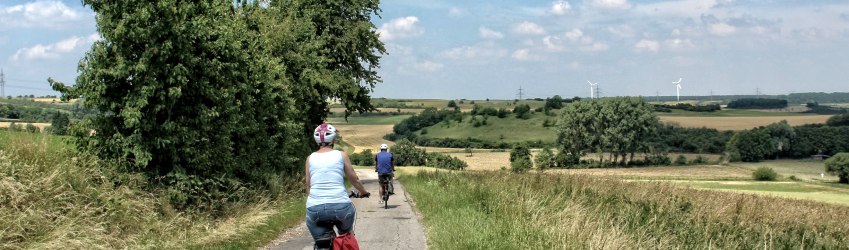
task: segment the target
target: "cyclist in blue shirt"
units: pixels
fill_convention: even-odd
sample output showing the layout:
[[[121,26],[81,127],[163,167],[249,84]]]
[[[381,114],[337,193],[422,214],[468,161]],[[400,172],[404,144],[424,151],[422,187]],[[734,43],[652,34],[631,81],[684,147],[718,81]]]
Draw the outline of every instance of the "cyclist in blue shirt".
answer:
[[[394,194],[394,189],[391,183],[394,171],[394,159],[392,154],[388,150],[388,144],[380,144],[380,152],[375,155],[376,168],[375,169],[379,176],[380,184],[384,181],[389,181],[389,194]],[[382,194],[384,191],[381,185],[380,193]]]

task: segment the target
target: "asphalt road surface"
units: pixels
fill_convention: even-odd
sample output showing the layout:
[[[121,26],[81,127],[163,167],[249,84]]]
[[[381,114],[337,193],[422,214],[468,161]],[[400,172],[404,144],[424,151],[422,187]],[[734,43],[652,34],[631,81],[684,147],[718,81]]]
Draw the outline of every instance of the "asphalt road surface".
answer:
[[[354,227],[355,234],[361,249],[427,249],[426,240],[423,228],[412,209],[408,195],[398,181],[393,180],[396,194],[389,198],[389,208],[385,209],[383,204],[379,204],[379,187],[376,173],[368,170],[357,170],[358,175],[366,189],[372,194],[370,198],[360,199],[352,199],[357,211]],[[272,245],[267,249],[305,249],[313,249],[313,240],[303,223],[296,228],[286,232],[285,240]]]

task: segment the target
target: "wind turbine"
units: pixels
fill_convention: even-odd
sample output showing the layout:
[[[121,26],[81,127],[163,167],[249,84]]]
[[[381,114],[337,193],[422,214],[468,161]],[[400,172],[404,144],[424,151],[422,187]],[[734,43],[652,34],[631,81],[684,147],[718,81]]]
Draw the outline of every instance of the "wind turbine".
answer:
[[[594,88],[597,87],[598,83],[593,83],[588,80],[586,81],[590,84],[591,94],[591,99],[594,99]]]
[[[683,78],[678,78],[680,79],[676,82],[671,82],[675,84],[676,84],[677,101],[680,102],[680,91],[682,88],[680,83],[682,82]]]

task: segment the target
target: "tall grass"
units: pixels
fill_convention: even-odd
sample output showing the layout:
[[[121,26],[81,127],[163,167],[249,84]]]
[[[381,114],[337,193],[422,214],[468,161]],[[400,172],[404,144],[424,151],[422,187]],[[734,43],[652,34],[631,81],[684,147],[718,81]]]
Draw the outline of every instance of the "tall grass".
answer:
[[[519,175],[494,172],[474,173],[421,172],[416,175],[404,177],[405,188],[412,194],[423,217],[431,247],[435,249],[662,249],[836,249],[849,247],[849,229],[845,222],[849,215],[849,207],[812,202],[741,194],[681,188],[661,183],[628,182],[616,179],[576,175]]]
[[[303,206],[292,206],[290,200],[248,199],[256,202],[234,205],[226,216],[216,218],[203,211],[178,211],[171,208],[162,190],[149,187],[144,177],[112,172],[100,166],[101,162],[94,157],[76,151],[59,137],[47,135],[0,131],[0,249],[57,249],[178,248],[212,246],[228,246],[221,242],[240,241],[246,236],[250,236],[249,242],[239,245],[262,245],[277,235],[264,225],[282,222],[286,225],[277,225],[278,229],[296,223],[287,218],[303,218]]]

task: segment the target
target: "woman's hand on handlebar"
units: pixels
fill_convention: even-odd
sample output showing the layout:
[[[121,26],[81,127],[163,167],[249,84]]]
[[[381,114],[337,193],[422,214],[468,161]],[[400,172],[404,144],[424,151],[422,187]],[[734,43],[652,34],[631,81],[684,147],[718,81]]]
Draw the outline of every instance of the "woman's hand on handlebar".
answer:
[[[353,191],[352,190],[349,196],[349,197],[358,198],[368,198],[370,197],[370,193],[369,192],[361,193]]]

